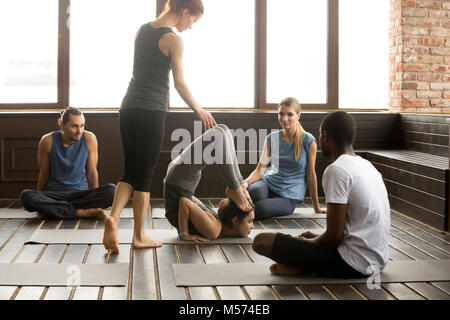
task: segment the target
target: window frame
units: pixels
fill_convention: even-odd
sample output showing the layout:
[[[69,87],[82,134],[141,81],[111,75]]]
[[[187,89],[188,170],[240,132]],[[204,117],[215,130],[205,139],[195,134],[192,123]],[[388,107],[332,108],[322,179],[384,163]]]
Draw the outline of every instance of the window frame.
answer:
[[[70,8],[71,0],[59,0],[58,19],[58,38],[57,103],[4,103],[0,103],[0,110],[10,109],[14,110],[21,109],[29,110],[42,109],[66,109],[70,103],[70,30],[68,26],[70,19]],[[267,87],[266,79],[267,69],[267,0],[255,0],[255,5],[255,48],[254,52],[255,58],[254,91],[254,108],[241,109],[237,108],[217,108],[204,106],[206,110],[219,110],[272,111],[277,109],[277,104],[268,103],[266,95]],[[323,104],[302,104],[303,109],[310,111],[343,110],[347,109],[339,109],[339,0],[328,0],[328,10],[327,14],[328,24],[327,47],[327,102]],[[156,13],[157,17],[164,9],[166,0],[156,0]],[[369,112],[386,111],[385,109],[350,109],[354,111],[365,111]],[[169,111],[174,110],[178,111],[191,110],[187,108],[173,108],[169,107]],[[105,108],[82,108],[91,111],[105,110]],[[106,108],[106,110],[117,111],[117,108]]]

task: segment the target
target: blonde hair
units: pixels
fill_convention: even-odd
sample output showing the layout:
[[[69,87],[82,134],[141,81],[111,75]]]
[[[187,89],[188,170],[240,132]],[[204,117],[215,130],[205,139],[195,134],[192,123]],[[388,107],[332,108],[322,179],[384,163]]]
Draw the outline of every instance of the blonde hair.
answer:
[[[299,121],[297,121],[297,125],[296,125],[293,137],[294,141],[294,157],[296,161],[299,159],[301,153],[303,141],[304,134],[304,130]],[[278,106],[278,107],[285,106],[293,109],[297,114],[301,114],[301,105],[297,99],[292,97],[288,97],[288,98],[283,99]]]

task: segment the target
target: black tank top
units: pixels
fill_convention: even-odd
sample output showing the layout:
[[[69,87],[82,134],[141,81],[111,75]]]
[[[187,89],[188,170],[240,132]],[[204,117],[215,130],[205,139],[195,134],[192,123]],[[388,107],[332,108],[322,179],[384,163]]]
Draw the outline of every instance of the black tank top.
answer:
[[[165,34],[173,31],[169,28],[153,28],[149,22],[142,26],[135,42],[133,73],[127,92],[122,102],[121,109],[138,108],[154,111],[167,111],[169,90],[169,73],[171,69],[170,58],[164,55],[159,48],[159,40]]]

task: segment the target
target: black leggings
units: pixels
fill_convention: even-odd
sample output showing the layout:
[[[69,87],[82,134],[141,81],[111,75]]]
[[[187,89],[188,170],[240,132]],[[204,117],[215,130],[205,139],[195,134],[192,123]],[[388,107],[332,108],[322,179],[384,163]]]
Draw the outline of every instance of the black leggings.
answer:
[[[23,205],[26,210],[32,212],[36,211],[40,213],[47,219],[70,219],[75,218],[78,209],[84,209],[107,208],[111,206],[113,201],[115,190],[115,184],[106,184],[95,189],[81,190],[49,191],[26,190],[22,191],[20,198]]]
[[[293,199],[289,199],[281,196],[270,190],[266,182],[262,179],[252,184],[248,187],[248,191],[254,203],[255,207],[254,211],[255,215],[255,219],[260,220],[266,219],[277,216],[282,216],[292,214],[296,207],[297,200]]]
[[[368,277],[353,268],[342,259],[337,249],[323,246],[309,241],[290,236],[285,234],[277,233],[274,242],[270,258],[279,263],[299,268],[304,272],[318,274],[331,277],[344,278],[359,278]]]
[[[152,180],[159,157],[163,141],[166,113],[161,111],[151,111],[135,108],[120,110],[119,122],[125,163],[125,171],[120,181],[130,184],[135,191],[146,192],[150,192]]]

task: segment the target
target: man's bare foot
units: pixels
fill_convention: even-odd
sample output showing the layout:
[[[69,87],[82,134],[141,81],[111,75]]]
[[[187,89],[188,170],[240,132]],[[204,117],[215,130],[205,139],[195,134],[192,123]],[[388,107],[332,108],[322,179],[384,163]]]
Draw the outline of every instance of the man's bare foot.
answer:
[[[243,190],[240,188],[233,190],[229,190],[231,189],[227,188],[226,191],[227,196],[234,202],[239,209],[245,212],[248,212],[252,210],[252,208],[249,202],[244,194]]]
[[[155,241],[150,238],[146,236],[144,236],[139,239],[138,240],[135,236],[133,239],[132,243],[132,247],[136,249],[147,248],[157,248],[162,246],[162,243],[157,241]]]
[[[106,221],[105,220],[103,242],[104,246],[107,251],[111,251],[111,253],[119,253],[118,240],[117,236],[118,228],[118,224],[114,218],[110,217],[108,217]]]
[[[294,267],[278,263],[275,263],[270,266],[270,270],[273,274],[282,275],[289,275],[298,274],[302,273],[301,269]]]
[[[100,220],[105,218],[107,216],[106,215],[103,209],[99,208],[94,208],[92,209],[78,209],[76,215],[77,217],[82,218],[93,218],[98,219]]]

